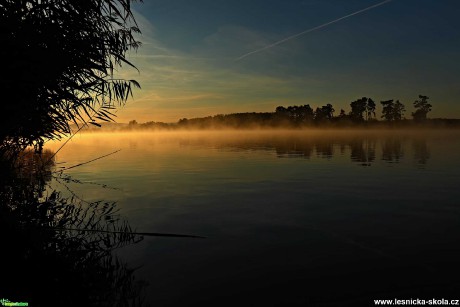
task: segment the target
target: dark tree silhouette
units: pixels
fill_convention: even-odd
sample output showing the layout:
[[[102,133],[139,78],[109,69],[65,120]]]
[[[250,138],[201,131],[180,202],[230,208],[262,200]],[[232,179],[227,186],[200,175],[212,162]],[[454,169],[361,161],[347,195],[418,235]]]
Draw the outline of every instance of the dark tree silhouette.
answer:
[[[364,121],[364,113],[366,117],[366,121],[372,118],[372,116],[375,117],[375,106],[376,108],[375,102],[370,98],[364,97],[362,98],[357,100],[350,103],[351,109],[350,116],[354,122],[360,122]]]
[[[294,106],[290,106],[286,108],[281,106],[277,107],[275,112],[277,116],[288,119],[292,122],[296,124],[307,123],[312,121],[314,117],[314,112],[312,108],[307,104],[308,105]]]
[[[0,36],[1,42],[0,57],[4,60],[0,77],[0,91],[2,95],[0,107],[0,146],[22,148],[29,145],[41,146],[45,140],[59,137],[71,131],[70,124],[82,125],[88,123],[99,125],[96,120],[110,121],[114,116],[112,110],[117,106],[124,103],[131,94],[133,86],[140,87],[136,80],[123,80],[114,78],[114,69],[125,64],[135,67],[125,57],[128,50],[138,48],[140,44],[133,36],[139,31],[131,10],[131,3],[136,0],[99,0],[65,1],[43,0],[3,0],[0,5]]]
[[[375,111],[376,105],[374,101],[370,98],[368,98],[366,106],[366,120],[368,121],[372,119],[375,119],[376,116]]]
[[[404,106],[398,99],[394,105],[394,109],[393,110],[394,114],[393,116],[394,120],[400,120],[404,119],[405,106]]]
[[[385,101],[380,101],[383,106],[382,112],[382,116],[381,117],[388,121],[396,121],[400,120],[404,118],[403,115],[405,111],[405,107],[398,99],[395,103],[394,100],[389,100]]]
[[[278,106],[275,110],[276,113],[279,114],[287,114],[287,108],[286,108],[282,106]]]
[[[333,118],[333,113],[334,115],[335,110],[331,104],[327,104],[327,105],[321,107],[320,109],[318,106],[315,112],[315,121],[320,122],[325,120],[329,120]]]
[[[360,121],[364,121],[364,117],[363,114],[366,110],[367,98],[365,97],[362,98],[357,100],[350,103],[351,109],[350,115],[353,121],[359,122]]]
[[[429,97],[421,95],[419,95],[419,100],[416,100],[413,104],[416,109],[416,111],[412,113],[412,114],[414,121],[419,122],[425,121],[427,117],[427,113],[431,111],[431,109],[432,105],[428,103],[428,101]]]
[[[393,110],[394,100],[388,100],[386,101],[381,101],[382,107],[383,105],[382,111],[382,115],[381,117],[388,121],[392,121],[394,119],[393,116]]]
[[[323,110],[322,108],[318,107],[317,107],[315,111],[315,121],[320,122],[325,120],[326,119],[326,115]]]
[[[298,106],[288,107],[288,110],[292,110],[292,113],[295,114],[295,118],[296,118],[298,122],[303,123],[312,121],[314,117],[314,113],[312,108],[307,104],[308,105]]]
[[[329,119],[329,120],[333,118],[335,110],[331,104],[327,104],[326,106],[322,106],[322,108],[326,114],[328,119]]]

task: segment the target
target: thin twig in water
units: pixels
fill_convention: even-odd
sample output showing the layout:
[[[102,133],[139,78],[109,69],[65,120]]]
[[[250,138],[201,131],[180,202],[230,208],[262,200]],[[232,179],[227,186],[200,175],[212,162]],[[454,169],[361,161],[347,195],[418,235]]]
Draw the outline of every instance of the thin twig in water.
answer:
[[[64,230],[77,231],[90,232],[111,233],[127,234],[134,235],[148,236],[167,237],[189,238],[205,238],[207,237],[192,235],[175,234],[167,233],[147,233],[141,232],[143,233],[135,232],[113,231],[102,230],[88,229],[68,228],[52,227],[48,227],[57,230]]]
[[[108,189],[114,190],[121,191],[121,189],[116,187],[112,187],[106,184],[103,184],[95,182],[87,181],[83,181],[76,179],[73,178],[69,175],[65,174],[61,174],[58,176],[53,176],[53,178],[57,180],[60,179],[61,179],[68,183],[71,182],[79,184],[87,184],[99,186],[103,188]]]
[[[70,135],[70,136],[58,149],[48,160],[47,163],[49,163],[57,154],[75,135],[84,127],[88,125],[86,124],[85,124],[80,127],[79,128],[76,132]]]
[[[53,177],[56,181],[56,182],[60,184],[64,187],[71,193],[72,197],[73,197],[79,200],[84,203],[88,204],[92,204],[91,203],[85,200],[80,197],[64,183],[60,181],[57,177]],[[48,185],[50,188],[52,187]]]
[[[58,171],[53,172],[55,173],[62,172],[66,170],[67,170],[84,165],[89,163],[114,154],[122,150],[120,149],[113,152],[99,157],[88,161],[87,162],[83,162],[63,169]]]

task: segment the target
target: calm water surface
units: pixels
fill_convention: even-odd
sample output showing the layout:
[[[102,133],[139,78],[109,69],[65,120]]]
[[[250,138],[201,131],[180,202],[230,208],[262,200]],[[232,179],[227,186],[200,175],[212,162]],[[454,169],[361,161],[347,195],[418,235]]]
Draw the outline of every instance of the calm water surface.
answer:
[[[103,134],[84,134],[77,136],[58,153],[57,158],[60,167],[69,167],[121,149],[118,153],[63,172],[79,182],[52,181],[51,187],[88,201],[104,200],[117,202],[120,212],[138,232],[178,233],[203,236],[207,239],[161,238],[146,237],[142,242],[123,249],[117,253],[133,267],[140,266],[136,276],[148,281],[147,300],[154,306],[190,306],[194,305],[237,306],[289,305],[316,306],[373,305],[373,298],[444,298],[460,293],[460,131],[407,132],[395,131],[285,131],[184,132]],[[58,143],[47,146],[55,151]]]

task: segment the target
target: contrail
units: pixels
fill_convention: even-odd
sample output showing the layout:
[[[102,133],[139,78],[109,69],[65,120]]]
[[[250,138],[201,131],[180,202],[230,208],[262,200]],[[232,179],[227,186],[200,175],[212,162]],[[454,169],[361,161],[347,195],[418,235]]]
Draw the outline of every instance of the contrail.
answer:
[[[235,61],[238,61],[251,55],[273,47],[281,44],[285,42],[303,35],[325,27],[338,22],[347,18],[354,16],[372,9],[383,5],[389,2],[394,1],[392,0],[386,0],[384,1],[379,3],[368,7],[347,15],[326,23],[307,30],[301,32],[278,41],[264,47],[251,52],[245,54],[235,59]]]

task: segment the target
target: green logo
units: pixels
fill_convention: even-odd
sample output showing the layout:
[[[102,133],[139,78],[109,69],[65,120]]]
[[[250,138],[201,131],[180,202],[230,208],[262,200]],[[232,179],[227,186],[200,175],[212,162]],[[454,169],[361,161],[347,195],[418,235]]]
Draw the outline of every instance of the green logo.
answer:
[[[28,303],[26,302],[12,302],[7,299],[0,299],[0,304],[3,306],[28,306]]]

